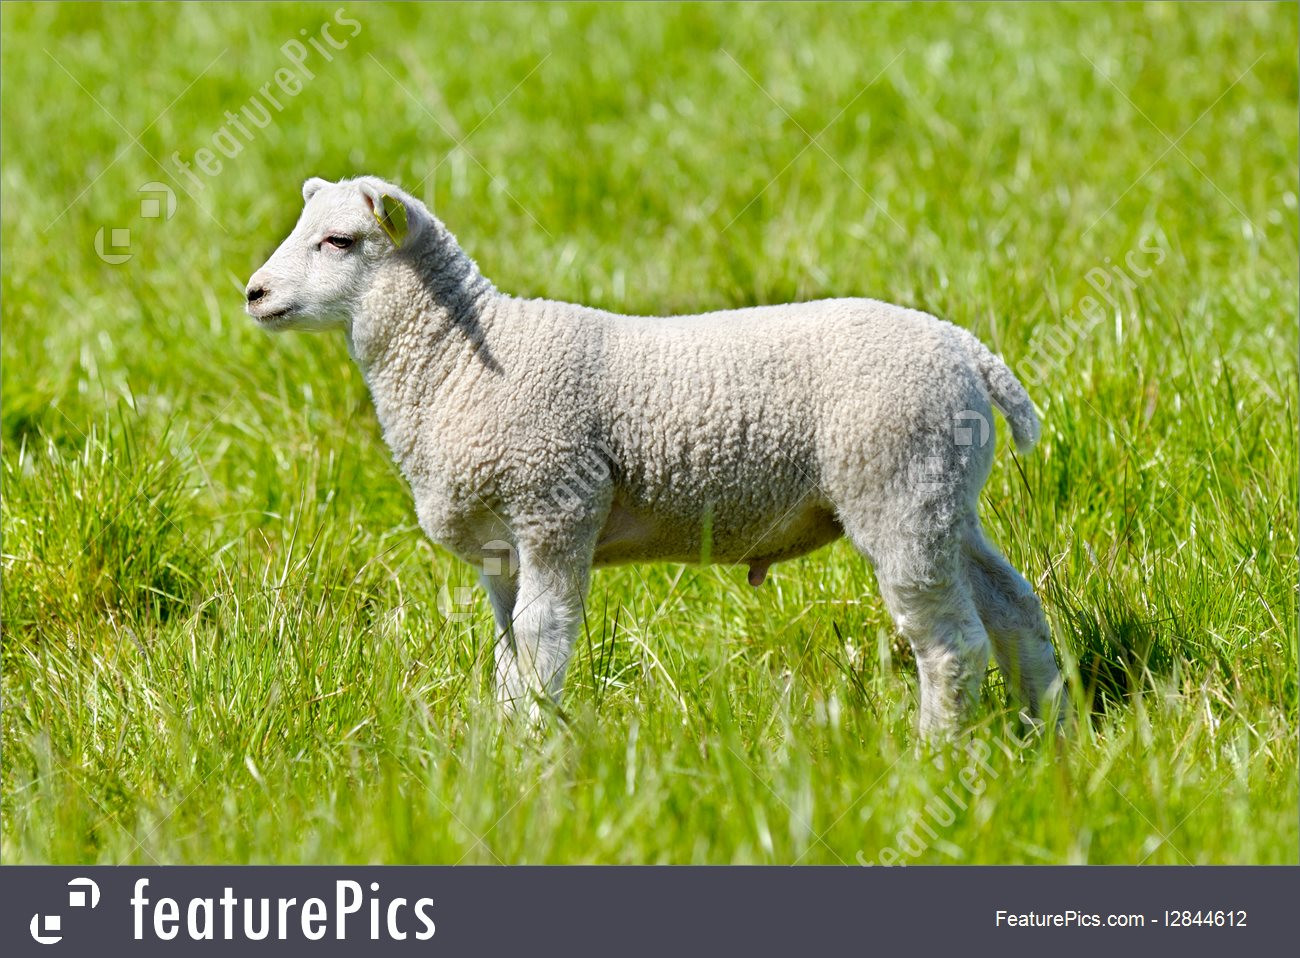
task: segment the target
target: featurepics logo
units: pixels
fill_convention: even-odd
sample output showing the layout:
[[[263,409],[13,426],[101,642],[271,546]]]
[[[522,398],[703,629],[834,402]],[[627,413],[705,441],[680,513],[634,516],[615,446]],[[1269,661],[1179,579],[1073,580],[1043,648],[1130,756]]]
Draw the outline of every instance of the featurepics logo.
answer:
[[[220,898],[196,897],[180,901],[173,897],[147,898],[148,878],[137,879],[130,903],[133,913],[134,939],[144,940],[146,933],[159,940],[172,940],[184,934],[189,940],[260,941],[273,937],[282,940],[301,936],[316,942],[332,932],[337,940],[355,939],[368,930],[370,940],[429,940],[436,931],[430,911],[434,901],[426,896],[411,903],[403,897],[386,900],[379,895],[380,883],[369,882],[369,896],[358,881],[337,880],[332,900],[317,897],[305,898],[300,904],[298,898],[238,897],[232,887],[225,887]]]
[[[38,913],[33,915],[29,927],[32,938],[40,944],[55,944],[62,940],[63,934],[62,916],[58,914],[43,915]],[[69,889],[68,904],[70,908],[97,908],[100,900],[100,889],[92,879],[79,877],[73,879],[66,884]]]

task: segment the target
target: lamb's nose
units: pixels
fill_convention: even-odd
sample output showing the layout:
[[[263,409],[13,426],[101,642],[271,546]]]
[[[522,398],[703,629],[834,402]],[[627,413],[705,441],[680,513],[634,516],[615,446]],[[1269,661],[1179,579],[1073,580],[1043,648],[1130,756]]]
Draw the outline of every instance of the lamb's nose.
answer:
[[[247,301],[251,303],[255,302],[264,296],[267,291],[265,286],[261,285],[257,285],[247,289],[246,293]]]

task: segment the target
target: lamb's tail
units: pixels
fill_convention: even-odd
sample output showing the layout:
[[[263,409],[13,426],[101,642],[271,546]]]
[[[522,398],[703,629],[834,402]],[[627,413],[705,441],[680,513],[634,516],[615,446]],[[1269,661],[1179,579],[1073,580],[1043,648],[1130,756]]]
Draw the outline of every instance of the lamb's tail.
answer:
[[[992,401],[1008,420],[1018,452],[1027,453],[1034,447],[1041,435],[1041,425],[1027,391],[1008,366],[973,335],[963,329],[966,334],[968,350],[982,377]]]

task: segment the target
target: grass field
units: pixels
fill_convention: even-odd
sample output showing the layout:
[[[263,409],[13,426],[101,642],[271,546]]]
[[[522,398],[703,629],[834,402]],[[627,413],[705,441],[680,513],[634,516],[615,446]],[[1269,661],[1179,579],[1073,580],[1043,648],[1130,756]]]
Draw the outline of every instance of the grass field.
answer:
[[[3,859],[7,862],[1294,863],[1300,855],[1297,814],[1297,11],[1294,5],[559,6],[3,5]],[[915,749],[915,672],[882,607],[869,569],[844,542],[777,568],[757,591],[737,568],[657,565],[597,572],[564,706],[566,719],[538,736],[499,727],[489,692],[490,611],[480,599],[467,620],[442,616],[438,593],[474,584],[474,573],[424,539],[341,337],[266,336],[242,312],[241,286],[297,219],[303,178],[373,172],[417,188],[501,289],[639,313],[683,312],[838,295],[867,295],[927,309],[975,331],[1020,373],[1044,416],[1044,442],[1017,461],[1005,433],[983,504],[988,530],[1040,589],[1073,684],[1080,727],[1068,744],[1016,744],[997,677],[990,673],[983,722],[964,754],[932,755]],[[235,128],[244,108],[270,122]]]

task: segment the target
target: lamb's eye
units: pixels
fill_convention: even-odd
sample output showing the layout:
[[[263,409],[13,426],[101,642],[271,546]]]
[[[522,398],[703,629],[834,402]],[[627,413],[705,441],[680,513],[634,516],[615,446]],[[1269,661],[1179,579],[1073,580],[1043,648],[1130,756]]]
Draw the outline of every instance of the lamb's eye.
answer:
[[[346,249],[353,245],[353,238],[344,236],[332,235],[325,237],[323,242],[339,249]]]

